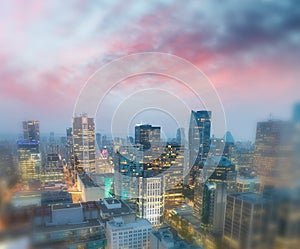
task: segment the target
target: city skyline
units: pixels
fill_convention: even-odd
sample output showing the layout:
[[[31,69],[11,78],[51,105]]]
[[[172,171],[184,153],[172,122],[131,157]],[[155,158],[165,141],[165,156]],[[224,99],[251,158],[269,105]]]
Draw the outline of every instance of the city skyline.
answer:
[[[1,57],[0,90],[1,102],[0,109],[7,121],[0,125],[0,134],[10,134],[20,130],[20,122],[24,120],[39,120],[41,124],[41,133],[53,132],[63,134],[66,127],[71,127],[74,106],[77,97],[86,80],[99,68],[108,62],[132,53],[153,51],[173,54],[189,61],[199,68],[211,81],[223,103],[227,122],[227,127],[236,139],[254,141],[256,121],[267,120],[271,112],[274,119],[289,119],[292,105],[299,100],[298,68],[299,58],[295,53],[299,48],[299,3],[295,1],[286,1],[282,3],[270,1],[247,1],[242,4],[232,1],[225,3],[214,1],[193,2],[189,4],[170,1],[157,1],[149,3],[129,3],[125,5],[118,1],[99,4],[95,1],[87,3],[72,3],[64,5],[47,1],[40,4],[26,3],[26,12],[18,1],[8,1],[2,4],[1,27],[3,38],[0,43],[2,48]],[[145,78],[132,83],[126,81],[122,82],[108,94],[100,114],[99,123],[96,119],[96,131],[109,133],[109,127],[102,126],[106,117],[106,112],[113,110],[117,102],[124,100],[126,93],[137,87],[170,87],[174,83],[160,79],[149,80]],[[190,97],[186,90],[179,87],[175,89],[182,93],[181,98],[185,100]],[[202,109],[202,106],[193,106],[193,109]],[[153,116],[149,115],[149,121],[153,120]],[[160,124],[151,121],[155,126]],[[173,127],[174,133],[178,127]]]

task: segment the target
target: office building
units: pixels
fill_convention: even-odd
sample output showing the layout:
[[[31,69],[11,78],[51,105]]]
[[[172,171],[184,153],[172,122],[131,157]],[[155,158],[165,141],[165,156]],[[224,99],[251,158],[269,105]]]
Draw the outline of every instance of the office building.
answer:
[[[40,136],[39,121],[23,121],[23,128],[24,140],[26,141],[35,142],[39,142],[40,140]]]
[[[201,168],[203,163],[206,159],[208,155],[210,147],[210,141],[211,119],[211,111],[206,111],[192,111],[190,120],[189,129],[189,157],[190,167],[196,166]]]
[[[66,159],[67,163],[69,163],[70,164],[72,159],[74,155],[74,153],[73,148],[74,150],[73,141],[73,135],[72,128],[67,128],[66,131],[66,140],[67,138],[66,145],[66,151],[67,151],[66,155]]]
[[[223,238],[226,248],[238,249],[239,248],[244,249],[267,248],[274,248],[272,242],[276,233],[274,224],[272,224],[274,221],[273,217],[274,213],[272,202],[263,196],[250,192],[245,193],[238,193],[227,195],[227,201],[225,217],[224,233]]]
[[[178,128],[176,134],[176,142],[179,146],[180,145],[184,147],[185,146],[187,141],[186,142],[185,129],[183,128]]]
[[[195,187],[194,210],[195,214],[201,216],[201,225],[204,230],[210,233],[221,235],[223,231],[224,219],[225,208],[226,202],[226,197],[228,193],[235,192],[236,188],[236,175],[235,166],[232,161],[227,158],[223,156],[214,156],[212,157],[208,157],[201,172],[201,176],[205,179],[208,179],[203,183],[199,182]]]
[[[39,142],[37,141],[18,141],[17,144],[18,162],[21,175],[22,182],[26,184],[33,180],[38,180],[40,175],[41,167],[41,156],[39,146]]]
[[[53,183],[58,182],[62,182],[64,179],[64,169],[62,160],[60,154],[54,153],[52,153],[47,155],[46,165],[43,167],[41,172],[40,179],[43,184],[52,182]]]
[[[152,231],[152,227],[150,222],[145,219],[137,219],[133,221],[129,222],[124,222],[123,218],[114,218],[114,219],[106,223],[106,228],[107,248],[111,249],[115,249],[134,248],[149,249],[150,239],[150,235]]]
[[[83,114],[79,117],[73,117],[73,138],[74,154],[78,160],[78,167],[81,168],[87,172],[95,172],[96,163],[95,160],[95,127],[93,118],[89,118],[86,114]]]
[[[31,238],[32,242],[32,248],[69,248],[67,249],[76,248],[105,248],[106,243],[105,232],[105,227],[103,223],[99,221],[97,212],[93,215],[91,215],[91,205],[96,206],[92,203],[85,203],[83,204],[77,203],[71,204],[58,204],[43,208],[37,209],[33,217],[33,226]]]
[[[150,148],[158,146],[159,142],[160,144],[161,128],[159,127],[155,127],[151,125],[147,124],[148,125],[139,125],[135,126],[135,144],[139,144],[143,145],[143,149],[146,150],[150,149]]]
[[[251,192],[260,193],[261,187],[261,181],[260,179],[256,177],[244,176],[239,176],[238,178],[237,176],[236,187],[236,191],[239,192]]]
[[[78,189],[81,193],[81,199],[83,202],[94,201],[104,198],[105,198],[104,188],[102,186],[102,188],[95,182],[94,182],[88,174],[84,172],[85,173],[79,174],[77,176],[77,187]]]
[[[224,183],[206,182],[203,188],[203,202],[201,220],[201,225],[202,229],[206,231],[217,235],[222,234],[223,231],[226,202],[227,191]]]
[[[292,141],[293,128],[291,122],[277,121],[270,120],[265,122],[258,122],[257,125],[255,146],[254,163],[254,169],[257,175],[262,181],[262,185],[263,187],[268,185],[286,187],[293,183],[294,175],[293,164],[292,160],[293,150],[291,141]]]
[[[138,199],[137,201],[138,215],[140,218],[144,218],[150,221],[153,226],[156,227],[161,225],[163,221],[164,203],[164,189],[162,179],[162,177],[151,177],[147,178],[143,177],[139,177],[138,182]]]

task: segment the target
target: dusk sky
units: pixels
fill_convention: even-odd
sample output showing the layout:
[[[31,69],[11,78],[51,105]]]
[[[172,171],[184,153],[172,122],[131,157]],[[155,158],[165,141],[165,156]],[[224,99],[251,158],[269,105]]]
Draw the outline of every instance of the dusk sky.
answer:
[[[203,1],[173,1],[169,0],[153,1],[49,1],[1,0],[0,7],[0,110],[1,115],[0,134],[17,133],[21,132],[21,121],[34,119],[39,120],[42,134],[52,131],[62,135],[67,127],[71,126],[74,105],[77,97],[86,80],[99,68],[109,62],[122,56],[139,52],[161,52],[173,54],[189,61],[198,67],[211,81],[219,95],[224,107],[228,128],[236,139],[254,140],[256,126],[256,122],[268,119],[271,113],[274,119],[290,119],[293,104],[300,100],[300,1],[295,0],[275,1],[236,0],[224,1],[217,0]],[[126,92],[120,87],[113,90],[110,94],[121,99],[125,97]],[[109,132],[105,126],[106,120],[100,117],[101,124],[97,124],[98,131]],[[151,83],[159,88],[160,80],[156,80]],[[106,106],[110,105],[109,101],[114,101],[113,97],[107,100]],[[121,85],[126,88],[126,82]]]

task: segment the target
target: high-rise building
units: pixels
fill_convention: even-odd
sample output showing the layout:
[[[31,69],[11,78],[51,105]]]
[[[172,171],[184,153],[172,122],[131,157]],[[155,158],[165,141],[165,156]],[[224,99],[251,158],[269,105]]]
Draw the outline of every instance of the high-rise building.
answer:
[[[161,129],[160,127],[155,127],[151,125],[147,124],[148,125],[139,125],[135,126],[135,143],[143,145],[143,149],[146,150],[150,149],[152,146],[156,146],[160,143]]]
[[[270,185],[277,186],[284,186],[290,184],[293,173],[291,167],[291,160],[293,151],[292,149],[291,138],[293,130],[291,122],[277,121],[270,120],[265,122],[258,122],[257,125],[255,146],[254,163],[254,169],[257,175],[262,181],[262,186]]]
[[[41,155],[39,149],[39,142],[37,141],[18,141],[17,143],[18,159],[19,167],[23,183],[27,183],[31,181],[31,180],[35,180],[39,179],[39,176],[41,168]]]
[[[191,114],[189,129],[189,157],[190,167],[196,166],[201,168],[203,163],[207,158],[210,147],[210,141],[211,119],[211,111],[206,111],[192,111]]]
[[[184,146],[186,142],[185,131],[185,129],[183,128],[178,128],[176,134],[176,143],[179,145]]]
[[[238,193],[227,195],[227,201],[225,217],[224,233],[223,238],[227,248],[237,249],[241,248],[245,249],[266,248],[274,248],[272,244],[273,238],[276,234],[274,230],[274,224],[272,225],[274,212],[272,202],[263,196],[255,193],[248,192],[246,193]]]
[[[33,180],[39,179],[42,163],[40,149],[40,140],[39,121],[23,121],[23,133],[24,139],[17,142],[18,159],[21,176],[23,183],[27,183]]]
[[[141,176],[138,183],[138,192],[139,190],[138,199],[138,215],[140,218],[144,218],[150,221],[153,226],[156,227],[161,225],[163,221],[164,203],[164,193],[162,177],[152,177],[146,178]]]
[[[223,231],[224,221],[226,202],[227,191],[224,183],[206,182],[203,188],[203,203],[201,219],[201,225],[204,230],[210,232],[214,234],[222,234]]]
[[[71,158],[72,158],[74,154],[73,147],[74,149],[73,142],[73,135],[72,128],[68,128],[66,129],[67,141],[67,145],[66,143],[67,151],[67,155],[66,160],[68,163],[71,162]]]
[[[100,133],[96,133],[96,143],[98,150],[100,150],[101,152],[102,146],[102,135]]]
[[[300,103],[296,103],[294,106],[293,111],[293,122],[296,123],[300,123]]]
[[[40,134],[39,125],[39,121],[23,121],[23,128],[24,140],[26,141],[35,142],[39,142],[40,140]]]
[[[206,160],[202,174],[205,179],[207,179],[205,183],[200,183],[196,185],[195,189],[194,204],[194,208],[195,214],[201,216],[201,224],[204,230],[217,234],[222,234],[227,193],[235,192],[236,188],[236,175],[235,166],[227,157],[213,156],[215,157],[210,157]]]
[[[84,170],[90,172],[95,172],[96,163],[95,160],[95,126],[93,118],[89,118],[86,114],[83,114],[79,117],[73,117],[73,138],[74,154],[77,158],[79,163],[78,167],[80,167]]]
[[[42,182],[45,183],[49,183],[62,182],[64,179],[64,174],[63,163],[61,157],[61,155],[56,153],[49,153],[47,156],[47,160],[45,165],[43,167],[40,177]]]

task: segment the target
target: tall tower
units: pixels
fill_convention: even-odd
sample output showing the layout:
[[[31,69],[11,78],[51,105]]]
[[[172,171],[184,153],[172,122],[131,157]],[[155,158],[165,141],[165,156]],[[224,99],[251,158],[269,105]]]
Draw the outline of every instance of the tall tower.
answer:
[[[195,191],[195,200],[194,210],[196,214],[201,215],[202,221],[202,228],[210,232],[221,234],[223,229],[224,221],[224,216],[226,203],[226,199],[227,193],[235,192],[236,186],[236,176],[235,165],[228,158],[221,156],[214,156],[208,158],[205,163],[205,168],[202,173],[205,178],[209,177],[204,184],[200,184],[196,186]]]
[[[135,126],[135,143],[137,144],[141,144],[144,146],[144,150],[150,149],[152,145],[158,145],[158,143],[160,143],[161,128],[159,127],[155,127],[151,125],[139,125]]]
[[[41,162],[40,143],[39,145],[40,140],[39,121],[23,121],[23,131],[24,139],[17,142],[18,161],[22,179],[23,183],[29,183],[30,181],[39,179],[40,175],[41,166]]]
[[[23,128],[24,140],[26,141],[35,142],[39,142],[40,140],[40,134],[39,125],[39,121],[23,121]]]
[[[163,221],[164,201],[164,195],[163,182],[162,177],[158,176],[156,177],[152,177],[148,178],[142,177],[139,178],[138,187],[139,194],[138,195],[138,200],[137,204],[138,208],[138,215],[140,218],[144,218],[150,221],[153,226],[157,227],[161,225]]]
[[[191,114],[189,129],[189,157],[190,167],[197,166],[201,168],[203,163],[207,158],[210,147],[210,141],[211,119],[211,111],[207,111],[201,110],[203,111],[192,111]]]
[[[70,163],[74,153],[73,150],[74,146],[73,145],[73,132],[71,127],[70,127],[66,129],[67,141],[66,148],[67,146],[67,158],[66,158],[68,163]]]
[[[79,117],[73,117],[73,137],[74,155],[77,157],[79,164],[78,166],[89,172],[95,172],[95,165],[96,167],[95,158],[95,127],[93,118],[89,118],[86,114],[83,114]]]
[[[293,152],[292,148],[291,139],[293,130],[291,122],[277,121],[270,120],[265,122],[258,122],[257,125],[255,146],[254,161],[254,168],[259,178],[261,178],[263,187],[267,185],[280,186],[286,185],[291,183],[291,180],[294,173],[291,167],[291,156]]]

